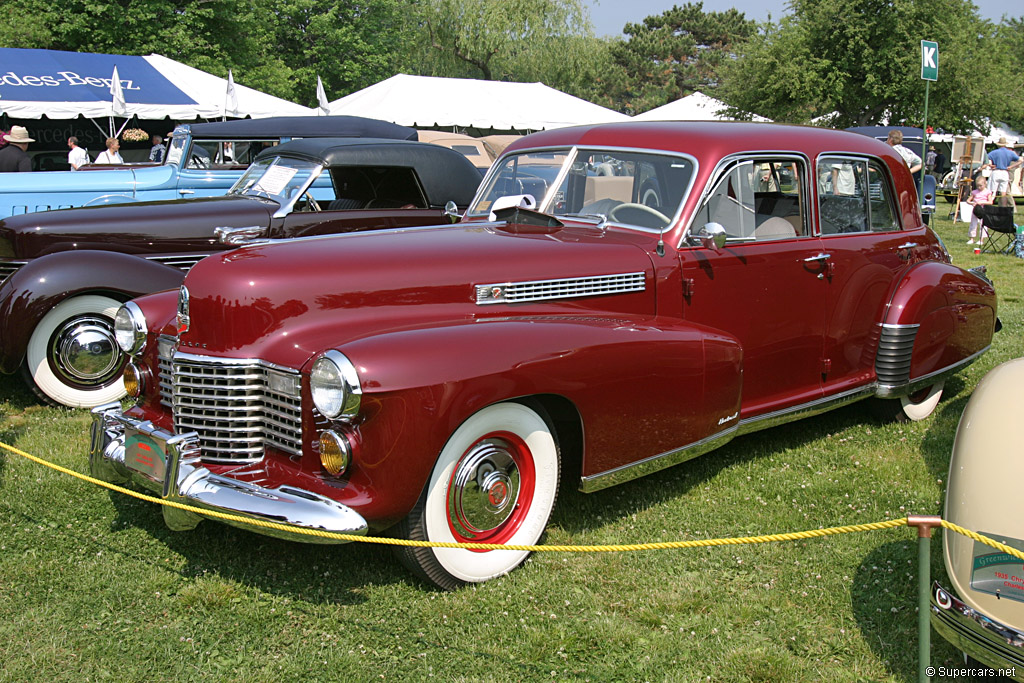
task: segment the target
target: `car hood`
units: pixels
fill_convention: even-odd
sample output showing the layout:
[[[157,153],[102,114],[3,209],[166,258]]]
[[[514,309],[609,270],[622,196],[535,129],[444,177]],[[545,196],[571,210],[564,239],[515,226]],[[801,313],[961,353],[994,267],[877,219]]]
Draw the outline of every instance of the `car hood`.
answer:
[[[278,209],[278,204],[246,197],[217,197],[146,202],[65,209],[14,216],[0,220],[0,256],[19,258],[33,258],[54,252],[77,249],[99,249],[137,254],[157,254],[196,250],[207,251],[218,248],[219,243],[213,231],[218,227],[269,226],[272,212]]]
[[[316,353],[365,336],[432,326],[466,323],[485,317],[544,315],[653,315],[655,295],[650,256],[626,236],[587,228],[565,229],[554,234],[511,234],[492,224],[469,224],[297,240],[243,248],[204,259],[191,270],[185,282],[189,295],[190,329],[179,336],[180,351],[229,357],[254,357],[298,369]],[[508,283],[540,283],[540,297],[516,303],[480,304],[477,299],[478,286],[488,293]],[[633,288],[615,285],[628,274]],[[582,279],[571,283],[550,281]]]

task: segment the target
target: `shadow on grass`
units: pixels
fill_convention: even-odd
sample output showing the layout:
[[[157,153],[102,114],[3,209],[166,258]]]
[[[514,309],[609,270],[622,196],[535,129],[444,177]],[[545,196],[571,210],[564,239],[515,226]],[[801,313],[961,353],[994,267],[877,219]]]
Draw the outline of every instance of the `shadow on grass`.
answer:
[[[322,545],[294,542],[269,537],[209,520],[202,521],[194,530],[179,532],[168,529],[164,523],[161,506],[111,492],[110,497],[117,514],[109,527],[112,534],[131,526],[141,529],[187,560],[187,566],[178,572],[184,579],[213,574],[273,594],[300,600],[342,604],[360,604],[366,599],[358,590],[368,586],[415,582],[413,578],[393,556],[390,547],[365,543]]]

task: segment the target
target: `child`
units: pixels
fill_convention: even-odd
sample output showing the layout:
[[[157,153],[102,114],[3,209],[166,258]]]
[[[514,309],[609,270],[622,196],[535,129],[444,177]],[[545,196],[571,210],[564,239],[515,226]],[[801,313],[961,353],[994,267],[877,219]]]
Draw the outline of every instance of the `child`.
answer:
[[[967,202],[973,206],[980,205],[991,205],[994,201],[994,195],[987,187],[987,179],[983,176],[979,174],[975,183],[976,189],[972,191],[971,195]],[[975,237],[979,220],[977,216],[972,213],[970,223],[968,245],[975,244]],[[987,230],[983,225],[981,237],[977,240],[977,244],[982,244],[987,236]]]

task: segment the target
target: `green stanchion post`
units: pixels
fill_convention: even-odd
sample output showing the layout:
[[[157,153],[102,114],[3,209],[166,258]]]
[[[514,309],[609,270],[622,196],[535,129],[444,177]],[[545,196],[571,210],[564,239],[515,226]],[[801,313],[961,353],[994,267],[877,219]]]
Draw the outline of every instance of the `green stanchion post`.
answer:
[[[931,679],[927,672],[930,662],[930,547],[932,528],[941,526],[941,518],[937,516],[912,515],[907,518],[908,526],[918,527],[918,635],[919,683],[928,683]]]

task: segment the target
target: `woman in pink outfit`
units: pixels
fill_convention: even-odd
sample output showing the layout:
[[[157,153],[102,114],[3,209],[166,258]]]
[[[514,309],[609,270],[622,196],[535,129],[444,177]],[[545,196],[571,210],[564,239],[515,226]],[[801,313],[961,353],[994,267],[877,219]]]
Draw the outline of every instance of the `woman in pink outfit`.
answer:
[[[994,194],[987,187],[987,179],[979,174],[975,183],[976,189],[972,191],[971,195],[966,202],[972,205],[991,205],[994,201]],[[979,218],[972,213],[970,223],[968,245],[974,244]],[[983,225],[981,237],[977,240],[977,244],[982,244],[987,236],[987,230]]]

